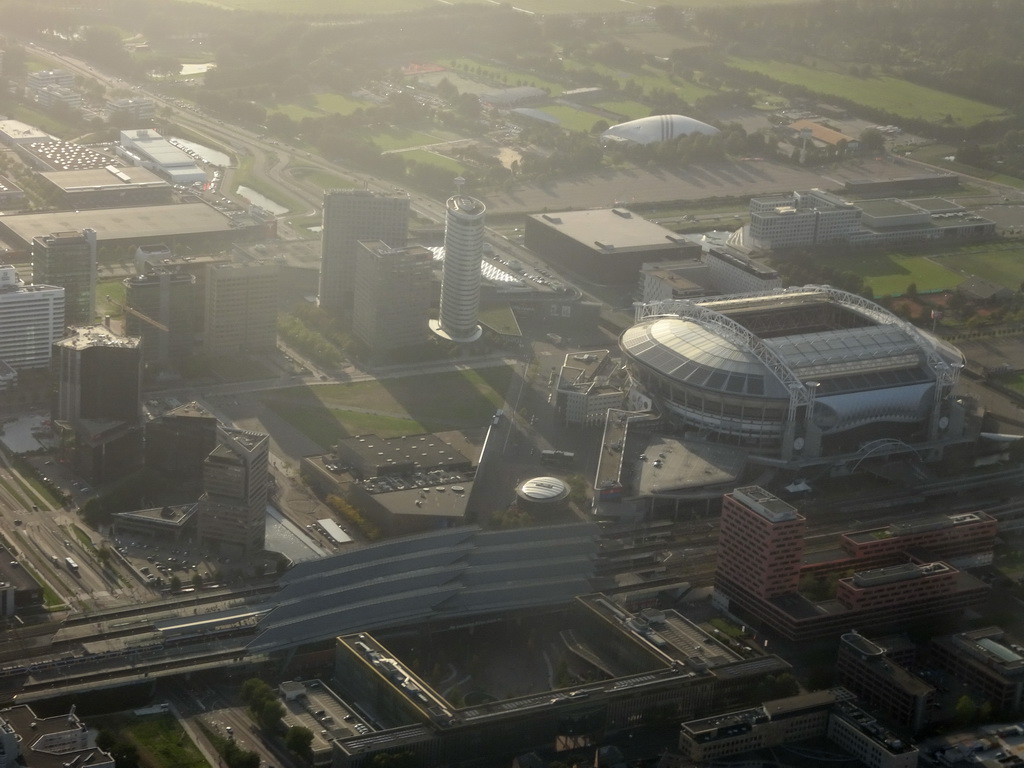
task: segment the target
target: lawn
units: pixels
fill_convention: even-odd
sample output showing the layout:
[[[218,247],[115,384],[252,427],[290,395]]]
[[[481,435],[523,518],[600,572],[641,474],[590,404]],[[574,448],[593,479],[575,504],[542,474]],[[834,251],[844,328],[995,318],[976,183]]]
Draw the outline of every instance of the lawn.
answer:
[[[506,88],[520,86],[530,86],[546,89],[551,97],[556,97],[564,91],[564,85],[543,78],[529,72],[498,67],[490,63],[471,58],[456,58],[437,62],[441,65],[450,68],[463,77],[493,81],[495,88]]]
[[[598,102],[594,104],[595,107],[620,115],[627,120],[637,119],[651,115],[651,108],[648,106],[639,102],[630,100],[619,100],[617,101],[608,101]]]
[[[262,402],[300,431],[325,448],[348,436],[370,433],[388,437],[449,429],[481,427],[486,424],[496,408],[500,407],[513,374],[512,367],[498,366],[492,368],[343,384],[288,388],[263,395]]]
[[[1017,241],[997,242],[969,247],[956,252],[935,257],[936,261],[953,271],[960,272],[962,276],[977,276],[1014,289],[1018,288],[1024,280],[1024,243]]]
[[[51,114],[22,104],[15,104],[10,108],[9,117],[36,127],[59,138],[69,139],[81,133],[80,129],[62,121]]]
[[[713,89],[676,77],[672,77],[665,71],[645,64],[638,72],[617,69],[589,60],[577,58],[573,60],[565,60],[563,63],[567,70],[584,71],[592,71],[613,78],[623,87],[631,80],[649,94],[657,88],[673,92],[685,101],[691,104],[702,97],[715,93]],[[644,116],[650,113],[649,108],[647,112]]]
[[[399,129],[395,128],[388,131],[375,131],[371,133],[367,133],[365,137],[369,139],[383,152],[407,149],[421,146],[437,144],[444,141],[443,138],[429,134],[416,131]]]
[[[843,268],[862,276],[878,297],[903,295],[911,282],[922,292],[954,288],[968,277],[976,276],[1016,289],[1024,280],[1024,242],[1011,241],[987,243],[967,246],[932,255],[911,255],[866,253],[842,264]]]
[[[426,150],[418,149],[413,149],[400,154],[404,159],[414,161],[419,164],[429,165],[433,165],[452,172],[458,175],[464,172],[465,166],[457,160]]]
[[[97,282],[96,291],[96,312],[101,317],[106,315],[119,316],[123,314],[123,308],[125,300],[125,286],[121,280]]]
[[[330,113],[342,115],[348,115],[373,105],[369,102],[353,99],[334,93],[325,92],[315,94],[316,105],[318,109],[325,113]]]
[[[139,764],[152,768],[208,768],[209,764],[172,714],[138,717],[126,715],[94,718],[94,724],[117,735],[118,739],[135,744],[139,754]]]
[[[871,107],[909,118],[920,119],[935,123],[943,123],[947,116],[951,116],[955,125],[972,126],[983,121],[1005,118],[1005,112],[997,107],[914,84],[897,78],[882,76],[862,78],[817,68],[770,60],[729,57],[728,63],[735,68],[764,74],[778,81],[803,86],[823,96],[837,96]]]
[[[940,264],[934,257],[921,255],[903,256],[896,254],[864,253],[847,262],[843,262],[842,267],[861,276],[872,289],[876,297],[903,295],[911,283],[915,284],[918,290],[922,292],[943,290],[954,287],[965,279],[963,275]]]
[[[502,305],[480,311],[479,319],[482,324],[498,333],[511,336],[522,336],[522,333],[516,320],[515,315],[509,305]]]
[[[293,169],[292,174],[325,190],[330,189],[347,189],[356,187],[355,182],[341,176],[316,168],[308,166],[301,166]]]
[[[267,110],[271,113],[283,114],[295,122],[299,122],[306,117],[313,118],[318,118],[324,116],[321,112],[307,107],[294,104],[280,104],[272,107]]]
[[[360,109],[371,107],[371,103],[349,98],[339,94],[327,92],[313,94],[313,104],[306,103],[302,104],[290,103],[278,104],[268,108],[270,112],[283,114],[297,122],[306,117],[316,118],[329,114],[349,115]]]
[[[589,133],[596,122],[604,118],[596,114],[561,105],[551,105],[540,108],[540,111],[550,115],[557,119],[561,127],[570,130],[585,133]]]

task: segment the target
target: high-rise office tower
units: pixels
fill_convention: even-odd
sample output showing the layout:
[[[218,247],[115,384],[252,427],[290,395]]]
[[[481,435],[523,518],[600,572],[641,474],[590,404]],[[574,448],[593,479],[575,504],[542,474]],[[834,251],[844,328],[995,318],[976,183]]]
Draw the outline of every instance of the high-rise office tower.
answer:
[[[374,358],[385,358],[389,355],[421,344],[429,334],[427,328],[431,298],[432,252],[423,246],[416,245],[393,249],[380,240],[360,243],[360,252],[357,260],[352,331],[368,348]]]
[[[144,362],[155,363],[163,368],[176,366],[190,355],[195,344],[196,282],[194,275],[163,269],[155,269],[147,273],[124,279],[125,293],[125,331],[127,335],[141,337]]]
[[[55,343],[58,380],[58,391],[53,416],[62,439],[62,452],[80,474],[98,483],[120,476],[141,464],[143,439],[141,401],[142,383],[142,357],[139,337],[119,337],[102,325],[74,327],[71,335]]]
[[[350,320],[352,316],[356,260],[360,250],[359,241],[381,240],[391,247],[400,248],[406,246],[410,203],[409,197],[404,193],[381,193],[368,190],[329,190],[324,197],[321,266],[319,288],[319,306],[338,319]]]
[[[204,350],[206,354],[232,354],[266,352],[275,349],[277,334],[277,317],[280,295],[280,266],[274,261],[249,260],[234,263],[213,265],[208,268],[205,290],[204,337]]]
[[[71,335],[55,343],[58,371],[58,404],[53,418],[74,423],[82,420],[101,421],[121,421],[135,425],[141,424],[142,365],[140,338],[118,336],[102,325],[75,328]]]
[[[92,324],[95,320],[95,297],[97,273],[96,255],[97,251],[97,238],[95,230],[85,229],[80,232],[73,231],[59,232],[34,238],[31,247],[31,253],[34,283],[58,286],[65,289],[65,304],[64,321],[68,326]]]
[[[217,426],[217,445],[204,461],[203,476],[204,493],[200,502],[199,534],[203,541],[224,548],[246,558],[258,555],[264,549],[269,455],[269,438],[266,434]]]
[[[64,334],[64,302],[65,292],[63,288],[50,285],[36,284],[26,286],[18,277],[16,269],[10,265],[0,266],[0,360],[16,371],[35,368],[47,368],[51,362],[54,343]]]
[[[446,206],[445,255],[442,273],[439,320],[430,322],[431,329],[442,338],[458,342],[470,342],[478,340],[483,332],[478,322],[482,260],[485,232],[485,206],[478,200],[461,194],[448,199]]]
[[[724,496],[720,522],[719,548],[715,587],[728,595],[748,593],[764,600],[796,592],[798,587],[806,521],[791,505],[756,486],[739,488]]]

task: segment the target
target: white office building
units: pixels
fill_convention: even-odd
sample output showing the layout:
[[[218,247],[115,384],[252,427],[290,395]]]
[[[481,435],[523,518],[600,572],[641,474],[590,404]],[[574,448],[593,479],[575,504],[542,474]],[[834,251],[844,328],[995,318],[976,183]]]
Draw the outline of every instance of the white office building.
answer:
[[[477,199],[464,195],[456,195],[448,200],[446,205],[445,254],[442,275],[439,319],[430,323],[431,330],[444,339],[459,342],[474,342],[482,336],[482,329],[478,321],[480,297],[481,271],[485,233],[485,206]]]
[[[27,369],[49,367],[51,360],[53,344],[63,337],[65,292],[64,288],[48,285],[25,285],[18,277],[16,269],[9,265],[0,266],[0,360],[16,371]]]
[[[119,142],[116,148],[118,155],[132,164],[144,167],[165,178],[172,183],[186,185],[207,180],[206,174],[188,154],[171,144],[158,133],[149,129],[135,129],[120,132]]]
[[[751,245],[756,248],[766,250],[846,242],[860,230],[861,209],[833,194],[816,189],[784,195],[751,199],[750,204],[750,218],[749,232]]]

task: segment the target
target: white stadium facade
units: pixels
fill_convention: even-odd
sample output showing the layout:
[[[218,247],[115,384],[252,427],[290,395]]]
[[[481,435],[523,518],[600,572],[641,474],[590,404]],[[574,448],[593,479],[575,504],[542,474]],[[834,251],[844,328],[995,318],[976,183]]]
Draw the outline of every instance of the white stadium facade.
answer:
[[[681,136],[688,136],[694,134],[715,135],[720,132],[717,128],[692,118],[680,115],[656,115],[630,121],[613,126],[602,133],[601,140],[608,142],[626,142],[646,145],[671,140]]]
[[[637,305],[637,322],[619,338],[636,391],[649,398],[672,425],[689,437],[744,448],[755,463],[790,469],[828,466],[832,471],[853,472],[864,459],[911,453],[923,462],[941,460],[944,447],[969,441],[965,405],[954,392],[965,359],[958,349],[926,333],[864,298],[829,287],[807,286],[771,292]]]

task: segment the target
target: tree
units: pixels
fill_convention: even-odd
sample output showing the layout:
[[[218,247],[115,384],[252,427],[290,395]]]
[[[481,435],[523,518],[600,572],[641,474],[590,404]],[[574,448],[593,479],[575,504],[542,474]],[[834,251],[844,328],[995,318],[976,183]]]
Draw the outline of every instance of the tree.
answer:
[[[955,715],[956,721],[960,724],[965,725],[973,722],[977,715],[978,709],[977,705],[971,697],[965,694],[958,699],[955,708]]]
[[[313,732],[308,728],[301,726],[294,726],[288,729],[285,739],[285,744],[290,751],[308,762],[312,762],[312,751],[311,747],[314,736]]]
[[[874,151],[880,151],[884,149],[885,145],[885,136],[876,128],[870,127],[865,129],[860,133],[859,140],[861,145],[865,150]]]
[[[180,577],[174,574],[170,579],[169,583],[169,587],[172,592],[177,592],[181,590],[182,586],[182,582]]]

